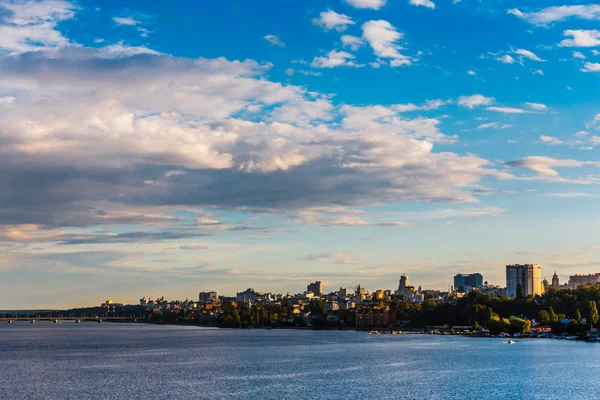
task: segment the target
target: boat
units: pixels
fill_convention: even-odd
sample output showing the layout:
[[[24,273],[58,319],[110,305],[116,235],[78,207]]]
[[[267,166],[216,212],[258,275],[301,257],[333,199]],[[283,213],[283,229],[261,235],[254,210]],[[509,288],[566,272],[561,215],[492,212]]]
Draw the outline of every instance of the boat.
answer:
[[[511,339],[511,340],[508,341],[507,344],[515,344],[518,342],[516,341],[515,341]]]

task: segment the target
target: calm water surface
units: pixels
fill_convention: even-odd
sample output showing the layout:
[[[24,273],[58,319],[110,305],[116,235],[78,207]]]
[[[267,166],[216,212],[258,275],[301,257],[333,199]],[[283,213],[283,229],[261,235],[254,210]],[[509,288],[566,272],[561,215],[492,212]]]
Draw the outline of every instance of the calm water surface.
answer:
[[[406,335],[369,335],[364,332],[342,331],[257,330],[230,330],[134,324],[65,323],[58,325],[41,322],[35,324],[21,323],[0,324],[0,399],[347,399],[600,399],[600,344],[538,339],[521,341],[515,345],[504,344],[502,339],[479,339]]]

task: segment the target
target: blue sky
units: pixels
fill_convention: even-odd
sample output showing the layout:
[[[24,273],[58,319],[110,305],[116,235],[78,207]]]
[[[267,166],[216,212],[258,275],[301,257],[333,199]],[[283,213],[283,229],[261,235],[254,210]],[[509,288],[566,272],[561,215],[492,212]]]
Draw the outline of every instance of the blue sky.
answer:
[[[455,273],[481,272],[490,283],[503,285],[505,263],[541,263],[548,278],[556,268],[563,281],[571,274],[598,272],[600,250],[597,206],[600,195],[600,105],[598,101],[600,65],[600,4],[552,1],[498,1],[406,0],[156,1],[8,1],[0,1],[0,218],[0,308],[62,307],[97,304],[107,298],[130,303],[142,297],[195,298],[202,289],[232,294],[247,287],[274,292],[302,292],[309,281],[323,280],[326,291],[359,283],[371,290],[396,288],[399,275],[406,272],[416,285],[447,290]]]

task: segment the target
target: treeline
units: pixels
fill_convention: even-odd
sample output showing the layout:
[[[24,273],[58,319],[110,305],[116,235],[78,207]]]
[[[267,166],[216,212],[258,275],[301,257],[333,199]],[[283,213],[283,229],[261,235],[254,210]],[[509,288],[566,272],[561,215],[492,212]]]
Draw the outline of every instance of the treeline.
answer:
[[[422,327],[439,325],[485,327],[489,329],[492,334],[503,332],[513,333],[530,331],[529,320],[534,320],[543,326],[550,326],[553,332],[567,332],[573,334],[581,333],[593,327],[597,329],[599,320],[597,306],[600,299],[600,285],[584,286],[574,290],[552,290],[541,296],[512,299],[502,296],[487,295],[474,291],[453,302],[437,303],[432,300],[427,300],[421,304],[413,304],[406,302],[397,302],[397,319],[409,321],[412,327]]]

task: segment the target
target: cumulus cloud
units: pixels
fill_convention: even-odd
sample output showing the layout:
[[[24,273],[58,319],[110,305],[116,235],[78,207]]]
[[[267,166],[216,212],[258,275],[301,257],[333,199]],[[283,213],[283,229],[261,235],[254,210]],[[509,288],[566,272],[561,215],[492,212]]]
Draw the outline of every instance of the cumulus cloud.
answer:
[[[573,51],[572,56],[577,59],[586,59],[586,56],[582,53],[578,51]]]
[[[272,34],[268,34],[262,37],[272,45],[283,47],[285,47],[285,43],[277,36]]]
[[[534,61],[538,61],[540,62],[545,61],[542,59],[534,53],[528,50],[524,49],[518,49],[514,51],[514,53],[522,56]]]
[[[540,141],[543,143],[550,145],[560,145],[564,143],[559,139],[555,137],[541,135],[540,137]]]
[[[15,53],[31,51],[53,49],[68,44],[69,40],[65,37],[56,28],[59,23],[73,18],[77,9],[75,5],[65,1],[55,0],[40,2],[33,0],[28,1],[10,2],[0,3],[0,15],[5,14],[0,20],[0,49]]]
[[[558,6],[549,7],[535,12],[523,12],[516,8],[508,10],[508,12],[533,24],[544,25],[553,22],[561,21],[570,18],[577,18],[587,20],[600,20],[600,5],[596,4],[590,4],[588,5]]]
[[[320,13],[318,18],[314,18],[313,21],[314,24],[321,27],[325,30],[330,30],[334,29],[340,32],[346,29],[350,25],[356,24],[351,18],[346,15],[338,13],[332,10],[328,10]]]
[[[343,35],[341,38],[342,44],[343,42],[344,47],[348,47],[353,50],[355,51],[359,49],[364,43],[364,41],[360,38],[355,36],[349,35]]]
[[[362,26],[362,37],[372,48],[376,56],[382,59],[390,59],[390,66],[394,67],[399,66],[412,65],[413,59],[399,52],[404,48],[396,42],[403,39],[404,35],[396,30],[388,21],[382,20],[374,20],[366,22]]]
[[[557,46],[564,47],[595,47],[600,45],[600,31],[596,30],[565,30],[563,33],[564,36],[571,36],[571,39],[565,39],[560,42]]]
[[[422,6],[433,9],[435,8],[435,4],[432,1],[428,0],[409,0],[410,4],[417,6]]]
[[[494,97],[487,97],[483,95],[479,94],[468,96],[462,96],[458,98],[458,103],[459,105],[470,109],[474,108],[478,106],[483,106],[492,104],[496,101]]]
[[[319,56],[315,57],[311,63],[312,68],[332,68],[345,66],[346,67],[360,67],[361,65],[357,64],[354,60],[355,56],[347,52],[343,51],[332,50],[324,56]]]
[[[356,8],[363,9],[372,9],[377,10],[381,8],[385,5],[387,0],[343,0],[347,3]]]
[[[516,62],[514,58],[511,56],[507,54],[506,55],[499,57],[494,58],[499,62],[507,64],[512,64]]]
[[[583,72],[600,72],[600,63],[596,63],[586,62],[581,70]]]

